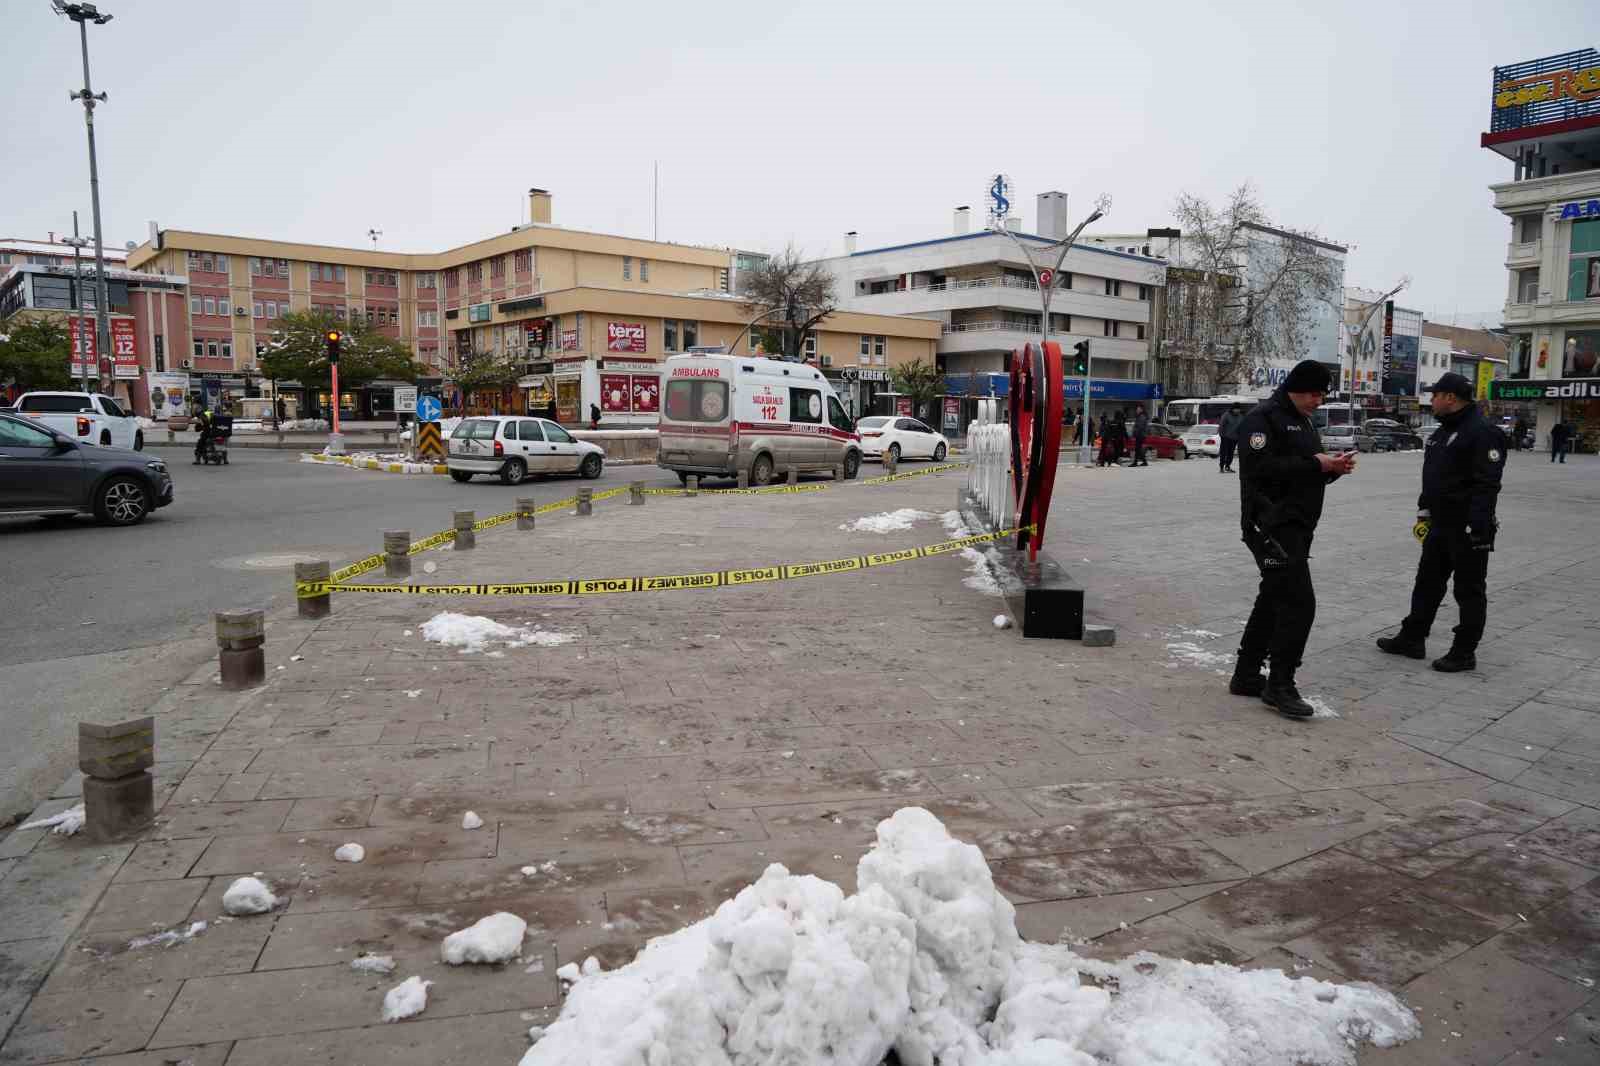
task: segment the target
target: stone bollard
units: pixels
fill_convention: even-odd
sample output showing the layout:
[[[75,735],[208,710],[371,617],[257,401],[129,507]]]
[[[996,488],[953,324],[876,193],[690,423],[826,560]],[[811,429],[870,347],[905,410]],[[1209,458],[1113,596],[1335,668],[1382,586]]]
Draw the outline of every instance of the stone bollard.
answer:
[[[836,464],[832,466],[831,471],[832,480],[837,482],[843,480],[842,466]]]
[[[1082,645],[1086,647],[1105,647],[1114,646],[1116,641],[1116,630],[1113,626],[1085,624],[1082,631]]]
[[[175,432],[169,425],[167,432],[167,444],[174,444],[176,436]]]
[[[786,484],[791,486],[798,485],[798,471],[796,467],[791,466],[787,471]]]
[[[580,488],[577,492],[576,515],[581,516],[591,516],[593,512],[592,501],[592,490],[587,488]]]
[[[536,516],[537,500],[529,498],[520,498],[516,500],[517,523],[517,529],[521,531],[533,531],[536,527]]]
[[[750,487],[749,482],[750,475],[748,469],[742,469],[737,472],[737,487],[740,489],[747,489]]]
[[[223,689],[236,691],[257,686],[265,682],[264,639],[264,612],[260,610],[235,610],[214,613],[214,624],[219,653],[220,678]]]
[[[630,491],[629,506],[641,506],[645,504],[644,483],[641,481],[632,481],[629,486]]]
[[[383,535],[386,577],[408,577],[412,575],[411,560],[409,555],[410,535],[409,530],[385,530]]]
[[[154,718],[147,717],[114,725],[105,726],[79,722],[79,767],[84,775],[83,794],[86,821],[84,830],[92,841],[107,842],[148,827],[154,819],[154,779],[148,771],[154,763]]]
[[[297,590],[298,617],[315,619],[327,617],[331,612],[331,595],[326,593],[309,597],[299,597]],[[317,562],[296,562],[294,568],[296,582],[326,582],[330,580],[331,566],[328,561]]]
[[[699,476],[690,474],[685,480],[683,494],[686,496],[697,496],[699,485]]]
[[[453,512],[454,550],[466,550],[475,548],[475,512],[471,510]]]
[[[897,472],[898,462],[897,458],[893,452],[886,450],[883,454],[882,463],[886,475],[892,475]]]

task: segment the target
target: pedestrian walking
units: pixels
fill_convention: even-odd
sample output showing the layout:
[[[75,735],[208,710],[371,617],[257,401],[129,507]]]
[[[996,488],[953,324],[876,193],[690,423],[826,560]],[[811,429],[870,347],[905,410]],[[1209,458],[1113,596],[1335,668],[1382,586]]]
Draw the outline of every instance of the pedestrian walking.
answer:
[[[1570,447],[1572,430],[1568,424],[1559,420],[1552,428],[1550,436],[1551,442],[1551,462],[1565,463],[1566,455]]]
[[[1238,427],[1244,416],[1241,404],[1234,404],[1222,417],[1219,426],[1220,449],[1219,458],[1219,473],[1233,472],[1233,461],[1238,441]]]
[[[601,412],[600,408],[597,404],[591,403],[590,410],[590,426],[591,430],[598,430],[601,418]]]
[[[1311,414],[1324,402],[1332,377],[1325,365],[1309,359],[1297,364],[1273,395],[1246,414],[1238,427],[1242,467],[1240,480],[1242,538],[1253,555],[1262,580],[1243,634],[1229,690],[1235,695],[1257,696],[1287,717],[1309,718],[1314,710],[1297,692],[1295,676],[1315,618],[1315,593],[1308,560],[1327,485],[1356,468],[1355,452],[1336,457],[1324,452]],[[1264,663],[1271,663],[1266,680],[1260,672]]]
[[[1523,416],[1518,415],[1515,420],[1513,430],[1514,434],[1514,438],[1511,444],[1512,450],[1521,450],[1523,442],[1527,432],[1527,424]]]
[[[1137,405],[1133,424],[1133,467],[1149,466],[1148,460],[1145,454],[1145,442],[1149,429],[1149,419],[1143,405]]]
[[[1504,434],[1484,417],[1473,398],[1472,384],[1462,375],[1447,372],[1427,389],[1434,391],[1432,409],[1441,424],[1426,443],[1418,508],[1418,527],[1425,530],[1410,608],[1397,636],[1379,638],[1377,644],[1383,651],[1416,659],[1426,658],[1425,643],[1451,578],[1460,615],[1450,650],[1431,665],[1442,673],[1476,669],[1475,652],[1485,628],[1487,612],[1486,578],[1489,553],[1493,551],[1498,524],[1495,511],[1506,456]]]
[[[1112,460],[1114,465],[1120,465],[1126,444],[1127,431],[1126,422],[1126,412],[1119,407],[1107,421],[1105,432],[1109,433],[1112,443],[1113,453]]]

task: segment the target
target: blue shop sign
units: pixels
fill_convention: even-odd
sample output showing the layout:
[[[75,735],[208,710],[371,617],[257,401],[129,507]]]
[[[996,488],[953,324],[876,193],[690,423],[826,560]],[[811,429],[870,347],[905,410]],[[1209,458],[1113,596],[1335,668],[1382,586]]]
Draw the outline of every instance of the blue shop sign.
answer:
[[[1586,201],[1574,201],[1559,205],[1551,210],[1558,212],[1558,221],[1587,218],[1600,218],[1600,199],[1591,199]]]
[[[1145,382],[1095,379],[1091,381],[1091,400],[1126,400],[1131,401],[1162,400],[1164,396],[1163,384]],[[1065,382],[1065,398],[1069,400],[1083,398],[1083,379],[1069,378]]]

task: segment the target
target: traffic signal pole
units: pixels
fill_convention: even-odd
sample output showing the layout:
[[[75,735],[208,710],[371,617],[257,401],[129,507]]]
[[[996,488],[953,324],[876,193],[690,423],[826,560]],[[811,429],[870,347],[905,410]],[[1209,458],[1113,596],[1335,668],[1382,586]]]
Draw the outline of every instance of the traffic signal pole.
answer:
[[[331,454],[340,454],[344,451],[340,423],[340,398],[338,368],[342,335],[338,330],[330,330],[326,335],[328,364],[330,368],[332,392],[330,418],[331,431],[328,449]]]

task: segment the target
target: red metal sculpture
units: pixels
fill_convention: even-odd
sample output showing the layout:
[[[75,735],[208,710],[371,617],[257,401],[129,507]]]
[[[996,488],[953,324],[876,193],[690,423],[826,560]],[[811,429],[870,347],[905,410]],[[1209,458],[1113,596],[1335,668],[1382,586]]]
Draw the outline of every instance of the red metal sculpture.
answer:
[[[1047,342],[1041,346],[1030,343],[1012,353],[1010,360],[1010,385],[1009,402],[1012,431],[1012,465],[1018,532],[1017,549],[1028,548],[1030,561],[1035,561],[1044,533],[1059,456],[1064,402],[1064,384],[1061,348],[1056,342]]]

